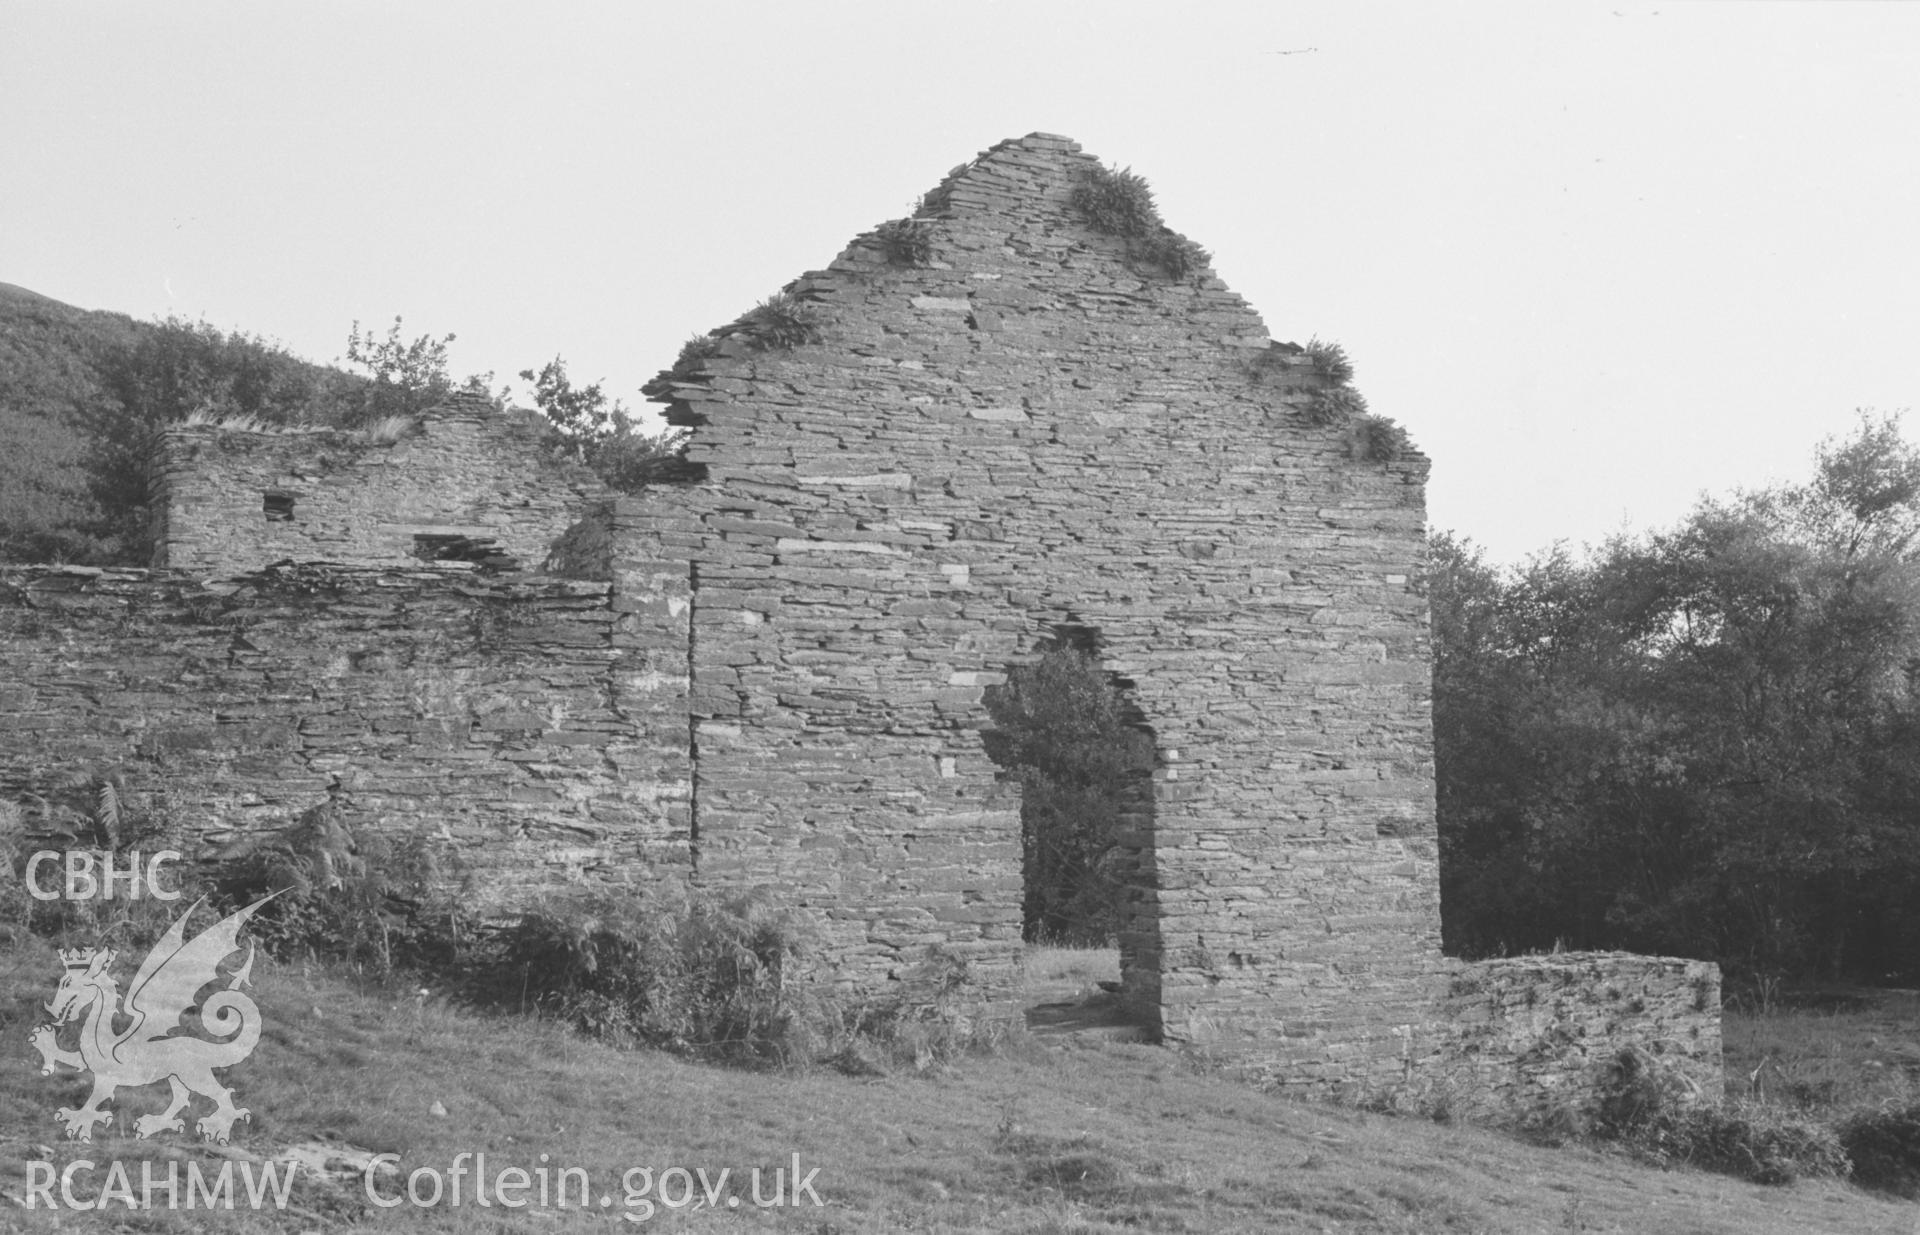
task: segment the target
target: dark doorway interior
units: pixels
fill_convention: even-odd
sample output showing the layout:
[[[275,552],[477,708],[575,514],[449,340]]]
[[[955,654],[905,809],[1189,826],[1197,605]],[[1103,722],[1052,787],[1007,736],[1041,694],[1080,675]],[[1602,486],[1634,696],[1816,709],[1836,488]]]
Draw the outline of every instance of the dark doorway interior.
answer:
[[[1126,993],[1110,990],[1108,1004],[1158,1008],[1157,902],[1153,893],[1152,781],[1157,741],[1132,697],[1130,683],[1101,667],[1098,632],[1082,626],[1062,626],[1030,656],[1009,668],[1006,683],[987,689],[985,702],[994,727],[984,734],[987,753],[1021,789],[1024,939],[1031,945],[1075,949],[1118,949]]]

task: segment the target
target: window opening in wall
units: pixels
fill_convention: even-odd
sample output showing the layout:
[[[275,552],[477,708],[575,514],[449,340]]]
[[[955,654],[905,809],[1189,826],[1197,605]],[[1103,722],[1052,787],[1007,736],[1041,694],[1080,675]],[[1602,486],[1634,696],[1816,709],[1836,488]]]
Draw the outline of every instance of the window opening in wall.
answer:
[[[502,550],[494,539],[456,534],[415,534],[413,556],[429,562],[470,562],[490,570],[521,570],[520,561]]]
[[[267,491],[263,496],[263,511],[267,522],[292,521],[294,512],[295,499],[292,494],[276,491]]]
[[[1060,1008],[1067,1023],[1090,1018],[1122,1024],[1158,1019],[1158,904],[1149,894],[1153,880],[1153,774],[1157,741],[1130,695],[1130,683],[1101,668],[1096,630],[1064,625],[1030,657],[1009,667],[1005,684],[987,688],[984,701],[994,727],[982,734],[988,754],[1021,789],[1023,936],[1041,961],[1041,979],[1052,969],[1075,972],[1078,988],[1096,980],[1103,993]]]

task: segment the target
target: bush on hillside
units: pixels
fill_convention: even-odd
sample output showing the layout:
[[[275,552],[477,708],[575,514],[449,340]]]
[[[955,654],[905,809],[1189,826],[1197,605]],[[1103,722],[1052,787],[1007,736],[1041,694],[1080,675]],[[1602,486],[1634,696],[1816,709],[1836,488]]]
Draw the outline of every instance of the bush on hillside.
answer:
[[[250,922],[249,933],[275,958],[340,961],[387,976],[400,969],[437,968],[456,961],[466,924],[451,902],[435,891],[443,882],[427,841],[418,836],[396,838],[351,832],[330,803],[306,811],[283,833],[252,837],[220,857],[212,877],[215,907],[226,914],[277,892]]]
[[[1857,1114],[1842,1122],[1838,1130],[1840,1141],[1853,1164],[1855,1182],[1910,1198],[1920,1198],[1920,1100]]]
[[[765,1066],[821,1060],[858,1075],[882,1074],[896,1064],[921,1068],[1000,1041],[1007,1024],[981,1015],[975,978],[966,960],[936,949],[883,994],[837,994],[817,964],[821,957],[819,929],[805,913],[783,907],[766,891],[727,895],[670,887],[536,909],[491,936],[460,968],[469,998],[498,1009],[553,1015],[589,1036],[622,1046],[647,1046],[725,1062]]]
[[[1853,1169],[1840,1137],[1827,1125],[1763,1106],[1738,1107],[1699,1100],[1695,1087],[1677,1072],[1640,1048],[1627,1047],[1612,1059],[1593,1110],[1589,1131],[1597,1137],[1619,1141],[1662,1164],[1685,1164],[1765,1184],[1784,1184],[1803,1177],[1846,1177]]]
[[[590,1035],[623,1044],[643,1044],[731,1060],[782,1061],[806,1055],[817,1045],[824,1018],[814,986],[802,980],[814,956],[816,940],[809,920],[760,894],[721,897],[701,892],[672,890],[529,912],[494,938],[489,956],[473,968],[474,992],[486,1002],[523,1011],[538,1009],[558,1016]]]
[[[37,851],[85,852],[92,856],[97,879],[109,862],[121,873],[159,851],[183,848],[184,829],[172,802],[163,794],[145,795],[132,791],[118,774],[83,771],[47,786],[45,795],[34,795],[29,804],[0,798],[0,873],[0,912],[0,923],[45,936],[78,936],[88,944],[150,945],[201,892],[194,871],[184,864],[167,864],[158,875],[165,887],[180,892],[180,899],[164,900],[153,896],[43,900],[32,897],[26,884],[26,865]],[[43,863],[35,875],[42,889],[54,887],[64,877],[60,865]]]

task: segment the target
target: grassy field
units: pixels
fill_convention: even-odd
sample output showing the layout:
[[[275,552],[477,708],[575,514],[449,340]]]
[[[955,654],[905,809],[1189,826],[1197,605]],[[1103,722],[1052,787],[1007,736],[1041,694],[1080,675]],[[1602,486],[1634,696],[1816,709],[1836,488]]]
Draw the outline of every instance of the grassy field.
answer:
[[[258,962],[255,975],[268,1028],[253,1056],[226,1074],[252,1121],[238,1125],[229,1158],[170,1134],[153,1143],[131,1139],[131,1117],[159,1106],[163,1087],[131,1092],[92,1146],[60,1141],[52,1110],[84,1099],[86,1088],[72,1073],[44,1077],[26,1040],[61,972],[50,946],[30,940],[0,951],[0,1091],[0,1229],[133,1231],[417,1229],[464,1232],[605,1229],[620,1215],[668,1230],[1130,1232],[1150,1231],[1531,1232],[1920,1232],[1920,1208],[1829,1181],[1771,1189],[1687,1170],[1657,1171],[1616,1152],[1531,1146],[1489,1131],[1367,1114],[1266,1096],[1160,1049],[1068,1035],[1017,1035],[994,1055],[860,1079],[825,1068],[757,1073],[698,1064],[655,1052],[618,1052],[535,1020],[480,1017],[416,989],[365,982],[338,971]],[[224,1163],[294,1148],[315,1159],[366,1151],[396,1154],[404,1172],[424,1168],[449,1188],[458,1154],[484,1154],[490,1181],[506,1168],[585,1171],[590,1204],[516,1209],[474,1204],[471,1170],[461,1178],[461,1206],[376,1208],[353,1172],[340,1185],[303,1178],[280,1211],[70,1213],[20,1209],[30,1162],[95,1161],[76,1189],[82,1200],[98,1194],[109,1161],[123,1161],[137,1190],[141,1161],[199,1163],[209,1178]],[[1757,1086],[1861,1099],[1911,1083],[1900,1044],[1912,1044],[1914,1006],[1875,1011],[1794,1011],[1728,1025],[1736,1070],[1767,1059]],[[1090,996],[1112,970],[1102,957],[1039,951],[1028,962],[1035,1002]],[[755,1206],[750,1179],[758,1167],[762,1200],[779,1191],[798,1205]],[[405,1177],[379,1176],[382,1197],[403,1195]],[[703,1203],[701,1170],[716,1204]]]
[[[1768,1001],[1762,1008],[1735,1004],[1723,1022],[1728,1094],[1817,1114],[1920,1099],[1920,991],[1814,993]]]

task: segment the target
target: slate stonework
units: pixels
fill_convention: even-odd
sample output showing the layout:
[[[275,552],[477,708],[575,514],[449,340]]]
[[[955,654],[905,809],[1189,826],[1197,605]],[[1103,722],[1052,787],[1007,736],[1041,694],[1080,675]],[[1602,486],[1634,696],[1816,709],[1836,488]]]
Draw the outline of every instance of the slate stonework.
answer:
[[[219,581],[170,572],[41,567],[0,572],[0,796],[21,805],[29,828],[77,832],[98,781],[113,777],[134,811],[163,801],[208,850],[288,826],[306,809],[333,800],[349,828],[431,840],[480,913],[593,882],[614,885],[685,876],[689,856],[684,679],[651,671],[647,642],[624,634],[606,583],[423,567],[410,570],[284,567]]]
[[[1428,462],[1414,452],[1384,464],[1359,457],[1345,425],[1315,425],[1302,408],[1320,379],[1278,355],[1259,316],[1208,272],[1181,281],[1128,267],[1123,241],[1089,230],[1068,199],[1096,163],[1067,140],[1037,135],[992,149],[945,184],[931,229],[934,265],[903,268],[870,236],[791,288],[819,318],[819,343],[760,351],[740,337],[671,384],[669,418],[694,427],[690,457],[708,468],[704,486],[656,498],[696,517],[693,704],[698,744],[694,823],[704,869],[782,881],[842,925],[847,947],[884,966],[904,945],[940,941],[987,961],[1011,956],[1018,939],[1017,809],[981,748],[982,690],[1062,626],[1092,633],[1105,666],[1126,681],[1158,748],[1123,954],[1129,991],[1171,1039],[1262,1033],[1278,1004],[1309,1012],[1290,1027],[1308,1043],[1356,1041],[1423,1018],[1438,941],[1422,489]]]
[[[360,825],[439,838],[502,910],[574,885],[698,877],[711,887],[770,886],[823,922],[839,979],[869,988],[904,974],[937,947],[1003,985],[1021,946],[1018,796],[984,752],[982,692],[1059,634],[1090,642],[1127,691],[1157,751],[1126,824],[1129,900],[1121,945],[1126,996],[1164,1038],[1232,1052],[1284,1085],[1379,1088],[1457,1076],[1499,1105],[1588,1091],[1613,1048],[1654,1044],[1717,1091],[1718,971],[1699,962],[1611,956],[1460,963],[1440,955],[1422,456],[1408,447],[1376,459],[1353,426],[1312,412],[1326,379],[1206,269],[1181,279],[1131,265],[1126,241],[1091,230],[1070,199],[1096,162],[1067,139],[1038,134],[999,145],[948,177],[921,207],[930,261],[902,265],[874,232],[789,287],[816,334],[796,347],[767,346],[746,318],[655,386],[705,477],[617,499],[545,453],[521,422],[462,404],[396,444],[182,428],[167,435],[155,559],[186,572],[14,571],[0,588],[0,791],[22,799],[111,764],[234,833],[277,824],[330,797]],[[420,534],[494,538],[528,573],[400,565]],[[291,498],[293,519],[263,517],[265,492]],[[261,569],[282,556],[358,565]]]
[[[606,489],[590,471],[553,455],[548,432],[531,412],[500,412],[482,395],[457,395],[388,438],[347,430],[248,432],[207,425],[170,427],[162,436],[152,470],[152,565],[214,576],[236,573],[282,559],[361,565],[412,564],[432,545],[458,539],[489,542],[524,566],[537,566],[586,502],[605,495]]]

